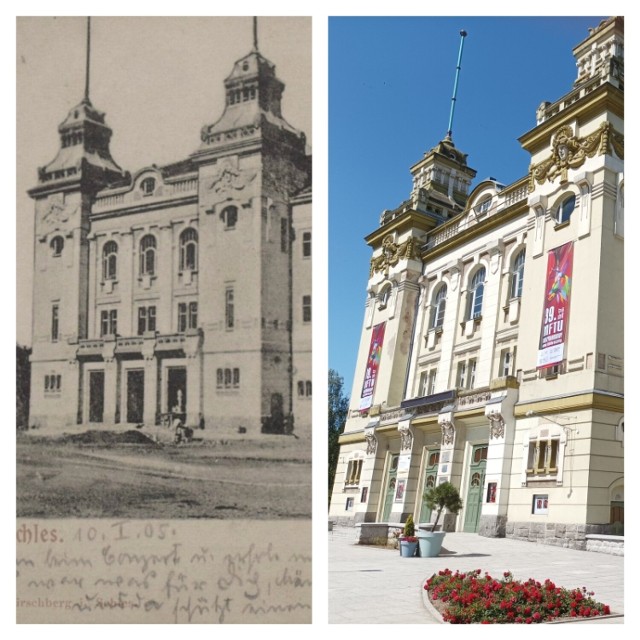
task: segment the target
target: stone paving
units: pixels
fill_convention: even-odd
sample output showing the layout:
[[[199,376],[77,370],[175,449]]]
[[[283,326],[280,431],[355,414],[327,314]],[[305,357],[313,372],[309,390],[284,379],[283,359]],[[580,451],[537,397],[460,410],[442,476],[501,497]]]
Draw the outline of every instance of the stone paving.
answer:
[[[409,624],[440,623],[424,606],[422,585],[429,576],[442,569],[462,570],[480,569],[500,577],[504,571],[510,570],[516,579],[525,580],[531,577],[542,582],[546,577],[565,588],[585,587],[595,593],[595,599],[609,605],[613,614],[624,614],[624,557],[592,552],[567,549],[517,540],[489,538],[467,533],[448,533],[444,541],[442,554],[436,558],[401,558],[398,551],[387,548],[355,545],[355,529],[348,527],[335,527],[333,532],[329,532],[329,623],[384,624]],[[618,616],[597,621],[600,623],[624,623],[624,617]]]

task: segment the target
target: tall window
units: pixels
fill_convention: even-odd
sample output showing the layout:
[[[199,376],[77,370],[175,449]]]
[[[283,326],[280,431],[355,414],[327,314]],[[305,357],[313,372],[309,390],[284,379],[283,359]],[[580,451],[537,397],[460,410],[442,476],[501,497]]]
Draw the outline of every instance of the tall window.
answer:
[[[150,306],[146,307],[138,307],[138,335],[142,335],[147,332],[154,332],[156,329],[156,306]]]
[[[100,333],[101,337],[108,335],[117,335],[117,310],[113,309],[108,310],[101,310],[101,322]]]
[[[523,249],[517,253],[513,262],[513,266],[511,278],[511,298],[519,298],[522,296],[523,278],[525,259],[525,249]]]
[[[514,376],[515,366],[515,361],[516,349],[514,346],[512,351],[509,349],[504,349],[501,351],[499,377]]]
[[[236,206],[230,205],[225,208],[221,213],[221,217],[225,224],[225,228],[232,229],[236,227],[238,216],[238,210]]]
[[[234,313],[234,291],[233,287],[227,287],[225,293],[225,323],[226,329],[233,329],[235,324]]]
[[[117,277],[117,258],[118,246],[115,241],[109,241],[104,244],[102,255],[103,265],[103,280],[115,280]]]
[[[457,370],[457,377],[456,384],[457,388],[462,389],[466,388],[466,377],[467,371],[466,362],[459,362]]]
[[[156,257],[156,240],[154,236],[149,234],[142,238],[140,245],[140,275],[155,275]]]
[[[482,313],[482,306],[484,289],[485,271],[484,266],[476,272],[471,281],[471,285],[469,295],[468,319],[473,319],[481,317]]]
[[[62,236],[56,236],[51,240],[50,245],[52,252],[53,257],[59,257],[62,253],[64,246],[64,240]]]
[[[555,437],[532,439],[529,444],[527,471],[527,475],[541,475],[546,476],[557,475],[558,471],[558,457],[560,442],[560,437]]]
[[[184,332],[188,329],[196,329],[198,325],[197,322],[197,302],[191,302],[187,303],[178,303],[178,332]]]
[[[446,303],[447,287],[443,283],[437,291],[434,299],[432,313],[431,328],[440,328],[443,326]]]
[[[419,393],[420,397],[431,395],[435,394],[435,385],[436,379],[437,369],[433,368],[433,369],[421,373],[419,388]]]
[[[289,229],[288,218],[281,218],[281,252],[287,252],[288,245]]]
[[[192,228],[187,228],[180,234],[180,271],[193,271],[197,269],[197,263],[198,235],[196,230]]]
[[[302,310],[303,322],[311,322],[312,318],[311,301],[311,295],[305,295],[302,299]]]
[[[356,453],[352,459],[348,462],[347,471],[345,479],[345,485],[352,486],[359,484],[363,463],[363,458],[360,453]]]
[[[303,232],[302,243],[302,253],[303,257],[311,257],[311,232]]]
[[[557,224],[561,224],[570,220],[571,215],[575,209],[576,197],[573,193],[563,200],[563,201],[558,208],[557,213]]]
[[[59,338],[59,305],[57,304],[52,305],[51,322],[51,342],[57,342]]]
[[[477,360],[473,359],[469,361],[468,370],[469,368],[468,383],[468,388],[472,390],[475,386],[476,378]]]

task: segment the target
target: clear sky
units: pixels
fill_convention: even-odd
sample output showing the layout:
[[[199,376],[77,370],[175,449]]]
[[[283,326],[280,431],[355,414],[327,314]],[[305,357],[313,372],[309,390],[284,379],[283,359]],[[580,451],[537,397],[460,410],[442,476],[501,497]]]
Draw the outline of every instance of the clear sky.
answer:
[[[235,61],[249,52],[253,44],[252,17],[246,17],[119,17],[97,17],[92,19],[92,45],[90,98],[96,108],[106,113],[106,121],[113,131],[111,146],[112,157],[124,169],[133,173],[153,163],[160,165],[183,159],[199,147],[201,126],[217,121],[224,108],[224,79],[231,71]],[[17,19],[17,218],[16,231],[18,252],[17,287],[17,342],[24,345],[31,345],[31,300],[34,203],[25,192],[37,182],[37,169],[54,159],[60,144],[57,127],[84,96],[85,68],[86,17],[27,17]],[[311,143],[311,21],[309,17],[286,18],[263,17],[258,20],[259,51],[276,65],[276,73],[286,86],[283,98],[283,114],[290,124],[304,131]]]
[[[375,17],[331,18],[329,24],[329,366],[344,376],[346,392],[350,394],[362,325],[371,251],[362,238],[378,228],[381,211],[395,208],[411,194],[410,166],[446,135],[462,28],[466,31],[453,128],[453,140],[457,148],[468,154],[468,164],[478,171],[472,187],[490,176],[507,185],[528,174],[529,155],[520,148],[517,138],[535,126],[535,111],[542,101],[554,102],[571,89],[577,73],[571,49],[588,36],[588,28],[597,26],[603,17]]]

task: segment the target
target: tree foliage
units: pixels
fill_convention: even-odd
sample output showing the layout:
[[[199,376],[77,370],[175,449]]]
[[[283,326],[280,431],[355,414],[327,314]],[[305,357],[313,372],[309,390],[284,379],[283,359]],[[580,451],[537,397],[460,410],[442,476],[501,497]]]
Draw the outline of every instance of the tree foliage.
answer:
[[[328,376],[328,406],[329,466],[328,487],[330,496],[332,491],[335,473],[339,455],[339,436],[343,431],[348,412],[349,401],[349,397],[343,394],[344,379],[333,369],[329,369]]]
[[[437,509],[437,516],[432,530],[435,531],[442,512],[445,508],[454,514],[458,514],[462,508],[463,504],[458,491],[454,485],[448,482],[445,482],[432,488],[424,494],[424,499],[429,509]]]

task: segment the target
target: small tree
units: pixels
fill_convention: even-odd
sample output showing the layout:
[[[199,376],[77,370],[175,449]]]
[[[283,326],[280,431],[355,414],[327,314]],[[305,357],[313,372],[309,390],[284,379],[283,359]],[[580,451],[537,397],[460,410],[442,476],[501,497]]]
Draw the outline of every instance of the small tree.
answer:
[[[462,508],[463,504],[458,491],[451,483],[446,482],[432,488],[423,495],[427,505],[431,509],[437,509],[437,513],[435,522],[433,526],[433,531],[435,531],[442,512],[446,508],[452,513],[457,515]]]
[[[407,519],[404,526],[404,530],[403,534],[405,538],[410,537],[415,537],[415,526],[413,516],[410,514]]]

